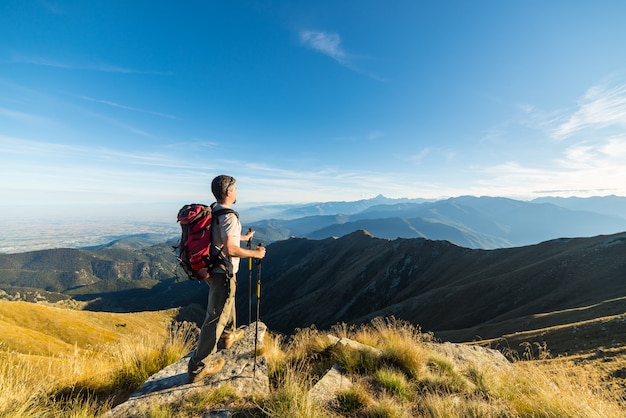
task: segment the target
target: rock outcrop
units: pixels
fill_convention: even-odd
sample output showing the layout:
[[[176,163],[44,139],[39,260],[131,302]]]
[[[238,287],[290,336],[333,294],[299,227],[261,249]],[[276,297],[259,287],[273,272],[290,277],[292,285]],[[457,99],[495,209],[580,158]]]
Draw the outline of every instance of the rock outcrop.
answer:
[[[265,324],[258,322],[258,336],[255,340],[257,322],[245,327],[243,338],[233,344],[230,348],[219,350],[213,357],[225,359],[225,365],[220,372],[199,382],[189,384],[187,374],[187,365],[190,354],[152,376],[124,403],[119,405],[103,416],[109,418],[144,416],[154,405],[166,405],[175,408],[188,396],[208,388],[217,388],[228,384],[241,398],[256,395],[262,398],[270,395],[270,388],[266,358],[262,356],[255,356],[255,343],[260,348],[267,329]],[[434,354],[450,360],[459,370],[466,370],[476,366],[480,367],[507,368],[512,366],[501,353],[484,347],[460,344],[424,342],[424,347]],[[317,403],[330,408],[339,393],[349,389],[353,383],[338,364],[334,364],[310,390],[308,395]],[[332,335],[326,335],[330,344],[353,350],[369,352],[375,356],[384,355],[381,350],[347,338],[339,338]],[[203,417],[230,417],[234,411],[227,409],[220,409],[205,413]]]
[[[156,404],[177,405],[187,396],[197,391],[215,388],[228,384],[242,397],[258,394],[266,397],[269,393],[269,382],[266,359],[262,356],[255,356],[255,338],[257,326],[255,322],[244,329],[244,337],[227,349],[220,350],[212,356],[225,359],[225,364],[220,372],[201,381],[194,383],[188,383],[187,366],[190,353],[179,361],[165,368],[148,379],[136,393],[132,394],[127,401],[117,406],[107,413],[104,417],[111,418],[140,416],[152,406]],[[266,325],[259,321],[258,325],[257,348],[261,347],[266,330]]]

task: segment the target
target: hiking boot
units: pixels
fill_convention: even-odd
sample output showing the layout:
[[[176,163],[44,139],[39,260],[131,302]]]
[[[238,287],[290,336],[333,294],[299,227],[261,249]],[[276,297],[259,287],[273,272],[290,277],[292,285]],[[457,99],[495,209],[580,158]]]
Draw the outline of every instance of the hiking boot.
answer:
[[[218,373],[223,367],[225,363],[225,359],[218,359],[207,362],[203,368],[197,371],[188,373],[190,383],[194,383],[199,381],[205,377],[214,375]]]
[[[244,330],[242,329],[238,329],[226,335],[224,339],[224,346],[225,348],[229,348],[234,342],[242,338],[244,334]]]

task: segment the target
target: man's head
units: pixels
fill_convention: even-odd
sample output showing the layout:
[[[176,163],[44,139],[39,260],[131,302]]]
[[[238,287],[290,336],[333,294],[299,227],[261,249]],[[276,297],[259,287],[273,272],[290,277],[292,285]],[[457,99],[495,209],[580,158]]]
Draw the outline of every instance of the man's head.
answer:
[[[211,190],[217,201],[217,202],[224,203],[229,196],[232,200],[231,204],[236,202],[236,178],[226,175],[219,175],[212,180],[211,186]]]

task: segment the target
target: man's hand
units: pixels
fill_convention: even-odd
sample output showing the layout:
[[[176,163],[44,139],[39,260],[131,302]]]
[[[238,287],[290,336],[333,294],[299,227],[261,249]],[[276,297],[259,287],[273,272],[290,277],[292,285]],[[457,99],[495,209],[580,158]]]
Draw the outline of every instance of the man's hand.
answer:
[[[249,229],[248,232],[240,237],[241,241],[247,241],[252,239],[256,231]]]

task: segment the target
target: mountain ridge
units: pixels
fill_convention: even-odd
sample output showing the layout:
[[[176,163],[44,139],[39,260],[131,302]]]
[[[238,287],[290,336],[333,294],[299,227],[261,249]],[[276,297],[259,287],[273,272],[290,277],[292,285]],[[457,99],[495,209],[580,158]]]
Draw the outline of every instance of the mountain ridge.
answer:
[[[274,329],[287,333],[312,323],[323,328],[338,322],[359,323],[366,322],[377,316],[394,316],[419,324],[426,330],[444,333],[454,341],[455,334],[467,338],[469,329],[479,326],[486,330],[491,326],[508,320],[516,322],[516,331],[524,331],[524,317],[592,305],[625,296],[622,281],[626,273],[626,262],[622,259],[626,249],[626,233],[588,238],[560,239],[520,248],[489,250],[467,249],[442,241],[396,239],[392,241],[375,238],[361,231],[339,238],[308,242],[293,238],[273,245],[274,254],[280,254],[283,265],[292,265],[286,272],[269,266],[264,269],[272,279],[265,287],[266,323]],[[502,334],[497,326],[490,333],[484,333],[481,338],[494,338]],[[278,246],[289,246],[300,249],[289,254],[281,252]],[[303,252],[308,252],[307,263],[297,263],[294,259],[304,259]],[[274,265],[272,251],[268,251],[267,264]],[[324,309],[316,309],[320,300],[324,300]],[[621,305],[616,305],[613,314],[618,314]]]

